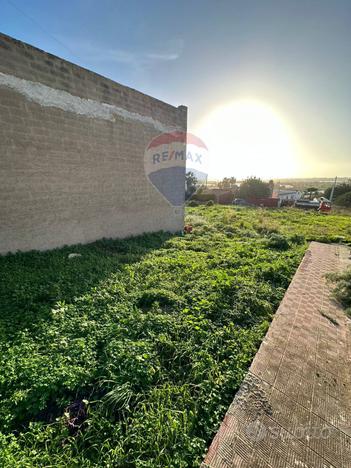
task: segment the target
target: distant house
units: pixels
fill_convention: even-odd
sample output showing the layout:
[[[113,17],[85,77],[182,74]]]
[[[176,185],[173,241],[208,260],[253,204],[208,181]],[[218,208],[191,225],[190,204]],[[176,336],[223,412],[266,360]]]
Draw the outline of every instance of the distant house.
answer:
[[[298,200],[302,197],[303,193],[303,192],[295,190],[276,190],[272,193],[274,198],[279,198],[281,202],[282,201],[294,201]]]

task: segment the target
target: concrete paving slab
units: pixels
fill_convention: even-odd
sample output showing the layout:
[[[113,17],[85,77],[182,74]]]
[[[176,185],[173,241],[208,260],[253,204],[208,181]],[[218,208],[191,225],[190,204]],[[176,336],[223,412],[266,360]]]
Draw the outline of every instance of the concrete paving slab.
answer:
[[[249,467],[266,468],[351,468],[351,322],[342,309],[331,297],[332,286],[325,279],[326,273],[342,271],[351,265],[349,249],[345,246],[312,242],[289,287],[245,379],[235,397],[209,449],[201,468],[245,468]]]

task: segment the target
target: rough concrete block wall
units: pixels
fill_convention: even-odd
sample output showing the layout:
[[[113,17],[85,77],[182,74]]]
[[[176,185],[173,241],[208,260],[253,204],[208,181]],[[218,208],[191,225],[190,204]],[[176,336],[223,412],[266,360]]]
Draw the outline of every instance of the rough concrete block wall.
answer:
[[[119,84],[5,35],[0,34],[0,253],[19,250],[47,249],[69,244],[89,242],[104,237],[121,237],[159,230],[178,231],[183,227],[183,208],[173,208],[150,183],[144,172],[144,151],[151,139],[162,132],[176,130],[187,131],[187,109],[183,105],[177,108]]]

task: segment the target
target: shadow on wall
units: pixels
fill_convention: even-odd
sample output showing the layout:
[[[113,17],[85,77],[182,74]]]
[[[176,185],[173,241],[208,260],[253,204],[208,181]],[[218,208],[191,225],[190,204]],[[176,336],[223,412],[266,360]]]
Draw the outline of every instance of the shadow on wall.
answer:
[[[26,329],[34,332],[36,327],[44,321],[52,321],[52,308],[59,302],[69,303],[76,298],[85,294],[100,283],[127,266],[139,261],[150,252],[159,248],[175,234],[162,232],[147,234],[126,239],[103,239],[87,245],[66,246],[62,248],[44,252],[34,251],[0,256],[0,269],[2,276],[0,283],[0,341],[14,342],[17,334]]]

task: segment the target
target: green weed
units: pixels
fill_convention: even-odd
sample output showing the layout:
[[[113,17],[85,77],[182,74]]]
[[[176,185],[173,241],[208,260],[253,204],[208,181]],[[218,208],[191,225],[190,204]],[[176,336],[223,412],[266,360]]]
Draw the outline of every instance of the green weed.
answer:
[[[160,232],[123,240],[102,240],[89,245],[66,247],[48,252],[19,253],[0,257],[1,278],[0,289],[0,466],[19,467],[172,467],[176,468],[198,466],[253,358],[310,240],[324,239],[327,243],[343,237],[343,242],[351,242],[350,217],[342,215],[325,216],[291,209],[271,210],[202,205],[188,210],[187,223],[194,225],[192,235],[178,236]],[[81,257],[67,259],[70,252],[80,253]]]

